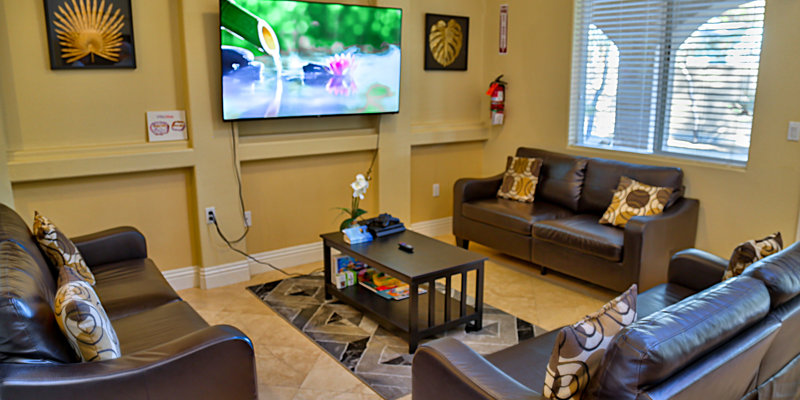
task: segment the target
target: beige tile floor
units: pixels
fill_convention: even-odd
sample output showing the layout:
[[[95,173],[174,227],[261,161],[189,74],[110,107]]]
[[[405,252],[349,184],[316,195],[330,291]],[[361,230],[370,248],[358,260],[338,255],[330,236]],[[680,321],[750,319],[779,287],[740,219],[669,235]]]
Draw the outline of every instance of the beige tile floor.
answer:
[[[179,291],[182,298],[189,303],[211,324],[229,324],[239,328],[252,339],[256,355],[260,399],[381,399],[378,395],[334,359],[246,290],[246,286],[282,279],[283,275],[278,272],[268,272],[253,277],[250,281],[208,290],[195,288]],[[598,309],[616,295],[610,291],[555,273],[541,276],[537,267],[474,243],[469,249],[490,257],[485,267],[485,302],[539,326],[549,330],[571,323]],[[323,268],[321,262],[290,268],[287,272],[306,273]],[[455,242],[451,235],[436,238],[451,243]]]

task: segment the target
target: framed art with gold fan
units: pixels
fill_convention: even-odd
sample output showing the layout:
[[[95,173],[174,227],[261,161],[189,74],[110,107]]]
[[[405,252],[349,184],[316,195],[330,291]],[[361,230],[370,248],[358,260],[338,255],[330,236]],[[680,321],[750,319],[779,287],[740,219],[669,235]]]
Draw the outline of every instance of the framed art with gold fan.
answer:
[[[44,0],[46,23],[51,69],[132,68],[136,68],[131,5],[130,0]]]
[[[425,55],[424,70],[467,70],[467,64],[469,21],[469,17],[464,17],[433,14],[425,14]]]

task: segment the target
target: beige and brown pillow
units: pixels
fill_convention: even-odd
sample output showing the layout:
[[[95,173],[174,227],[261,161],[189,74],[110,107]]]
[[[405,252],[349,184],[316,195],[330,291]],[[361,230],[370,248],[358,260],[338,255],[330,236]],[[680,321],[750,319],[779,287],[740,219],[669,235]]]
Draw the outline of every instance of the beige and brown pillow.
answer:
[[[54,302],[54,309],[57,322],[71,346],[83,361],[95,361],[119,358],[121,354],[120,345],[115,331],[92,286],[82,280],[71,280],[65,279],[66,281],[57,291]]]
[[[59,269],[66,268],[73,270],[73,274],[92,285],[95,285],[95,278],[77,248],[71,240],[65,235],[47,218],[35,211],[33,230],[34,235],[43,251],[54,266]]]
[[[723,276],[723,281],[741,274],[748,266],[761,259],[782,250],[783,246],[782,238],[780,231],[759,240],[750,240],[742,243],[734,249],[726,269]]]
[[[597,312],[586,317],[574,325],[563,327],[559,333],[547,367],[543,395],[550,399],[580,399],[592,377],[596,375],[605,352],[614,336],[625,327],[633,323],[636,319],[636,301],[638,293],[638,286],[634,283],[628,290],[606,304]]]
[[[662,213],[669,199],[673,189],[648,185],[637,181],[626,176],[622,176],[612,199],[611,203],[599,221],[602,224],[610,224],[615,226],[624,227],[633,216],[640,216],[657,215]]]
[[[536,186],[538,182],[542,161],[540,158],[516,157],[509,156],[507,160],[506,172],[505,172],[501,186],[497,193],[497,197],[524,202],[533,202]]]

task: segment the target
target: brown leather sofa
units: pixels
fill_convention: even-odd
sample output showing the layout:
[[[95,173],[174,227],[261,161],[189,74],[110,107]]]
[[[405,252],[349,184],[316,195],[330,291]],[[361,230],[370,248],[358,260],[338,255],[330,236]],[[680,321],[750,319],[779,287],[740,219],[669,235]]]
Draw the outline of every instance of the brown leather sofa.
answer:
[[[53,300],[56,288],[53,270],[46,262],[25,222],[10,208],[0,205],[0,399],[77,399],[94,398],[139,399],[253,399],[257,397],[254,352],[250,339],[235,327],[223,325],[210,326],[173,290],[147,255],[145,238],[133,228],[118,228],[73,239],[96,278],[95,288],[119,338],[122,354],[119,359],[80,363],[56,323],[53,313]]]
[[[695,249],[675,254],[669,266],[669,281],[639,295],[637,309],[640,315],[636,322],[621,331],[611,342],[599,369],[600,373],[589,382],[586,399],[732,399],[800,399],[800,281],[800,242],[754,264],[740,276],[720,283],[726,260]],[[412,368],[412,391],[414,400],[443,399],[542,399],[545,371],[558,331],[556,330],[484,357],[454,339],[444,338],[425,344],[416,352]]]
[[[471,240],[542,266],[542,272],[551,269],[621,292],[636,282],[642,291],[665,281],[670,256],[679,250],[694,247],[699,206],[698,200],[683,197],[683,172],[679,168],[649,166],[596,158],[574,156],[530,148],[519,147],[516,156],[541,158],[543,162],[533,204],[498,198],[496,194],[501,183],[503,174],[483,179],[460,178],[454,186],[453,233],[459,246],[467,248]],[[597,223],[611,202],[620,178],[624,175],[650,185],[673,188],[673,193],[662,215],[632,218],[624,229]]]

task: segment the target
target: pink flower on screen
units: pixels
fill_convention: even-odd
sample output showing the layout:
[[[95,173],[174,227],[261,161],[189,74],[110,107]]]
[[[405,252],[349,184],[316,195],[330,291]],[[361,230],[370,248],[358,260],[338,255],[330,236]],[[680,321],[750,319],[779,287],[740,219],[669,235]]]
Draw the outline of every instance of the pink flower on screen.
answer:
[[[333,75],[338,76],[342,76],[346,75],[350,73],[354,70],[355,66],[355,60],[352,53],[350,54],[337,54],[327,59],[329,69]]]

